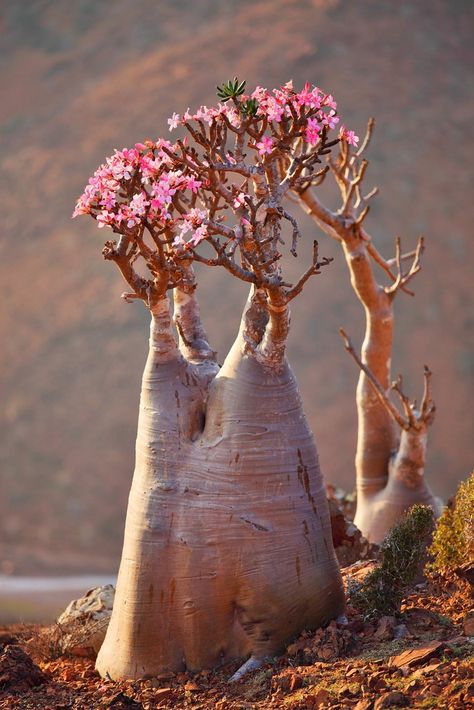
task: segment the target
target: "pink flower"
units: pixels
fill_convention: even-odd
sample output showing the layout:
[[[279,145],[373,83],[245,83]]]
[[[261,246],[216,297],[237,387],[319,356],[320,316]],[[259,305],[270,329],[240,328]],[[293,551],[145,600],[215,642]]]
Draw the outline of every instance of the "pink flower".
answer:
[[[337,109],[337,104],[332,95],[330,94],[329,94],[324,97],[323,101],[323,105],[325,106],[329,106],[331,108],[335,110]]]
[[[207,225],[202,225],[194,231],[193,235],[188,243],[193,246],[196,246],[208,236]]]
[[[276,99],[270,98],[267,103],[266,110],[266,114],[269,121],[280,122],[285,111],[285,107],[278,103]]]
[[[244,192],[240,192],[236,197],[234,200],[233,205],[235,209],[239,209],[241,207],[245,206],[245,199],[247,196]]]
[[[255,99],[260,103],[266,99],[268,98],[269,94],[268,90],[262,87],[258,86],[257,86],[255,90],[252,92],[251,97]]]
[[[359,137],[352,130],[348,130],[342,125],[339,133],[339,137],[344,140],[350,145],[357,146],[359,141]]]
[[[192,208],[189,213],[185,215],[185,219],[190,220],[193,226],[200,226],[203,220],[207,219],[207,211],[197,208]]]
[[[323,114],[322,119],[322,124],[327,126],[331,129],[335,128],[336,124],[338,123],[340,119],[336,115],[335,111],[332,108],[327,114]]]
[[[263,156],[272,152],[273,146],[273,138],[267,136],[263,136],[260,142],[257,143],[256,146],[260,155]]]
[[[131,166],[126,164],[124,160],[114,160],[111,165],[112,175],[116,180],[120,180],[124,179],[129,180],[131,176]]]
[[[81,197],[77,202],[75,208],[75,209],[72,215],[72,218],[85,214],[89,214],[90,212],[90,207],[86,206],[83,202]]]
[[[146,198],[146,193],[142,192],[142,193],[134,195],[130,203],[130,210],[137,216],[142,216],[145,214],[146,210],[150,203]]]
[[[186,178],[186,187],[194,193],[197,193],[197,190],[201,187],[202,183],[201,181],[197,180],[196,180],[194,176],[190,176]]]
[[[112,209],[116,204],[116,197],[114,192],[106,191],[102,194],[102,198],[100,202],[100,205],[104,207],[108,210]]]
[[[207,106],[201,106],[193,118],[197,120],[202,120],[206,122],[210,125],[213,119],[213,113],[212,109],[208,109]]]
[[[132,215],[128,218],[127,222],[127,226],[129,229],[134,227],[139,224],[139,219],[136,215]]]
[[[114,223],[115,219],[115,215],[107,210],[104,210],[97,215],[96,219],[98,223],[98,228],[103,228],[106,226],[110,226]]]
[[[319,133],[321,129],[317,119],[313,119],[309,118],[307,122],[305,133],[305,138],[309,145],[314,145],[318,142],[319,138]]]
[[[173,113],[172,117],[168,119],[169,130],[171,131],[174,129],[176,129],[180,121],[180,115],[176,113]]]
[[[172,243],[173,248],[174,247],[183,247],[187,244],[186,243],[184,239],[183,232],[180,232],[180,233],[176,235]]]
[[[298,108],[304,106],[314,109],[320,108],[321,104],[321,99],[320,90],[316,87],[311,88],[309,83],[306,83],[302,91],[296,94],[294,98],[294,102]]]
[[[235,108],[226,104],[225,104],[222,112],[226,115],[229,122],[235,128],[239,128],[241,123],[241,119],[239,114]]]

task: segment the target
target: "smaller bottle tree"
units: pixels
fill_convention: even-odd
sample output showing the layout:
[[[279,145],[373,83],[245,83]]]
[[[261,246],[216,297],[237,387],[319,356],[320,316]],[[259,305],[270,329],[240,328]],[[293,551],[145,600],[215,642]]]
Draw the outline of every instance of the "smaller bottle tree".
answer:
[[[425,390],[420,410],[403,392],[400,377],[393,388],[400,398],[404,414],[400,413],[390,399],[392,350],[394,333],[394,299],[401,292],[413,296],[408,284],[420,272],[424,241],[420,238],[414,250],[402,254],[400,239],[396,239],[395,258],[386,260],[379,252],[365,226],[371,200],[377,193],[377,187],[365,192],[364,185],[368,162],[364,157],[371,139],[374,123],[371,118],[361,146],[356,139],[340,141],[336,155],[327,155],[326,172],[322,173],[322,179],[331,176],[341,201],[339,209],[334,212],[322,202],[309,184],[298,186],[295,191],[303,208],[323,231],[340,244],[347,264],[353,289],[364,310],[366,325],[360,358],[345,335],[346,347],[358,364],[361,371],[357,388],[358,437],[355,461],[357,493],[356,525],[371,542],[379,543],[413,504],[424,504],[432,507],[436,515],[440,513],[440,503],[433,495],[424,477],[428,428],[433,420],[435,410],[430,391],[431,372],[425,367]],[[378,267],[389,284],[379,283],[376,273]]]
[[[174,115],[168,120],[171,131],[181,126],[185,135],[174,142],[158,138],[114,153],[94,174],[77,204],[74,215],[87,214],[119,236],[104,243],[103,257],[116,264],[129,287],[123,299],[142,301],[151,313],[150,350],[143,378],[136,449],[136,465],[129,501],[123,551],[112,618],[96,666],[103,676],[137,678],[185,668],[196,670],[233,658],[250,657],[250,666],[277,652],[302,629],[318,627],[343,612],[344,594],[332,543],[329,513],[315,443],[305,418],[296,382],[286,359],[290,303],[330,259],[320,258],[314,241],[312,259],[295,282],[286,280],[281,259],[285,247],[296,257],[301,228],[287,208],[289,195],[318,184],[326,173],[320,162],[338,143],[356,144],[354,133],[339,127],[335,98],[308,83],[298,92],[291,83],[272,91],[259,87],[247,95],[244,83],[236,79],[218,89],[219,106]],[[250,292],[236,339],[220,370],[200,317],[194,262],[225,269],[228,274],[249,284]],[[291,225],[289,245],[285,245],[283,223]]]

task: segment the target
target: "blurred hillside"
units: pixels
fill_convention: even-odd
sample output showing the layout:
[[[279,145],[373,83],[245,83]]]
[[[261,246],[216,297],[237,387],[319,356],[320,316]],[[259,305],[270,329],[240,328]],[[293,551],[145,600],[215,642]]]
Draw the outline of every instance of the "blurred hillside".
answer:
[[[76,199],[93,170],[113,149],[167,133],[166,119],[172,112],[215,101],[215,85],[236,74],[254,85],[274,86],[293,78],[297,86],[308,80],[334,93],[347,123],[361,133],[370,114],[378,119],[367,182],[382,189],[366,225],[384,254],[392,255],[394,234],[401,235],[407,248],[423,232],[428,247],[422,273],[415,282],[416,298],[398,297],[394,373],[403,371],[410,393],[420,393],[424,361],[432,367],[438,413],[431,434],[427,475],[436,493],[447,497],[472,467],[472,424],[469,382],[473,361],[467,342],[472,320],[469,261],[472,257],[473,53],[472,33],[474,10],[472,2],[441,0],[258,0],[113,1],[6,0],[1,11],[0,142],[2,213],[0,242],[1,304],[0,335],[4,355],[0,383],[2,405],[0,435],[0,571],[112,571],[118,562],[126,503],[132,470],[140,379],[147,348],[147,314],[141,305],[126,305],[118,298],[124,287],[112,265],[101,260],[102,236],[90,219],[69,220]],[[336,329],[343,324],[358,343],[362,336],[362,314],[349,286],[344,261],[333,244],[321,234],[320,254],[336,256],[335,262],[313,281],[294,307],[290,351],[327,480],[352,489],[356,425],[354,395],[357,373],[342,346]],[[245,293],[222,273],[205,271],[200,289],[203,313],[214,343],[222,359],[234,335]],[[301,218],[309,242],[315,236],[315,225]]]

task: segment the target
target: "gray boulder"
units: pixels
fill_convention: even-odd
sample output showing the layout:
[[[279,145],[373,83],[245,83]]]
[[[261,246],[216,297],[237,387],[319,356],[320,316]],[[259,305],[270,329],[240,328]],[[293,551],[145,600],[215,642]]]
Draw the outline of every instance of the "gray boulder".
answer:
[[[57,620],[57,625],[60,632],[60,644],[62,652],[82,656],[96,656],[103,642],[108,625],[110,620],[115,593],[114,585],[108,584],[88,590],[84,596],[71,602]]]

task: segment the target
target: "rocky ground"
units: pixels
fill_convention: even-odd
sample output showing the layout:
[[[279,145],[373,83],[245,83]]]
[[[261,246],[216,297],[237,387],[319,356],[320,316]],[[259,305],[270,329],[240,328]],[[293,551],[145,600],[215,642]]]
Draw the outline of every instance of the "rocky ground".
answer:
[[[447,582],[426,581],[417,585],[405,599],[398,617],[384,617],[376,623],[366,622],[348,605],[348,625],[332,623],[326,628],[310,633],[306,632],[279,657],[270,660],[260,669],[231,685],[228,681],[238,664],[199,673],[166,674],[146,681],[116,682],[101,679],[94,670],[94,659],[86,657],[56,657],[54,644],[48,645],[40,627],[0,627],[0,708],[31,710],[54,710],[103,708],[126,709],[182,708],[232,710],[279,708],[299,710],[321,708],[371,710],[400,707],[463,710],[474,707],[474,621],[472,588],[466,580],[454,579]],[[371,566],[371,562],[360,562],[344,570],[345,580],[363,575]]]

